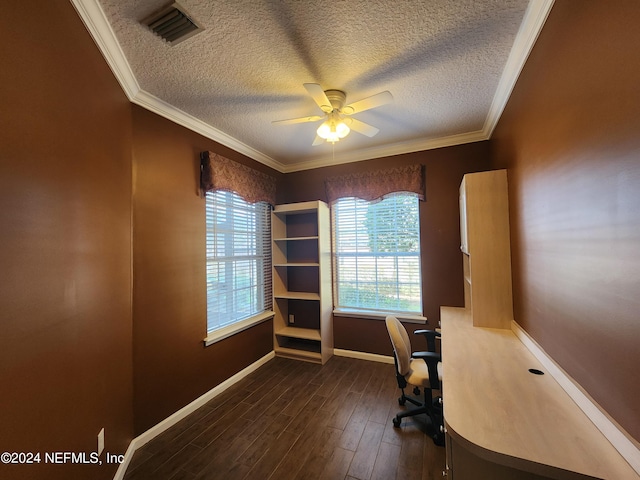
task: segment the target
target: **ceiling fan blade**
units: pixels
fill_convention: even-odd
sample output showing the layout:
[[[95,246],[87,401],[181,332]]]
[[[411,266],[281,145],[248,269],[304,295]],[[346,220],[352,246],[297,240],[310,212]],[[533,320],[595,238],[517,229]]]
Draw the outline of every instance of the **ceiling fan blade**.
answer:
[[[321,137],[317,135],[316,136],[313,143],[312,142],[312,146],[317,146],[325,142],[325,140]]]
[[[274,121],[270,122],[273,124],[278,124],[282,125],[293,124],[318,121],[326,118],[322,116],[308,116],[306,117],[302,117],[290,119]]]
[[[379,129],[354,118],[349,118],[350,122],[346,122],[349,127],[353,130],[357,132],[366,136],[371,137],[375,136],[379,131]]]
[[[305,83],[303,85],[307,91],[312,97],[321,110],[326,113],[330,113],[333,109],[333,108],[323,89],[319,84],[311,83]]]
[[[393,102],[393,96],[389,91],[385,91],[353,103],[342,108],[341,113],[348,115],[350,115],[374,108]]]

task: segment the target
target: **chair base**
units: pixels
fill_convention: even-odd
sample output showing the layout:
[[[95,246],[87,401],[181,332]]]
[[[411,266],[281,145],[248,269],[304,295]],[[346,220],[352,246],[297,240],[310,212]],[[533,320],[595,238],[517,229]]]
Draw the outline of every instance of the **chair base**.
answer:
[[[408,396],[404,394],[404,390],[401,395],[398,399],[398,402],[400,406],[404,406],[405,405],[407,401],[411,403],[416,406],[420,407],[424,404],[422,402],[414,398]]]
[[[403,393],[399,400],[400,405],[404,405],[404,402],[409,401],[419,407],[401,412],[400,412],[392,419],[394,427],[399,428],[403,418],[424,414],[428,416],[431,422],[434,431],[431,436],[435,445],[440,446],[444,446],[445,442],[444,428],[442,406],[440,397],[433,398],[431,402],[427,402],[427,391],[429,394],[431,390],[425,389],[425,402],[421,403],[412,398],[407,396]]]

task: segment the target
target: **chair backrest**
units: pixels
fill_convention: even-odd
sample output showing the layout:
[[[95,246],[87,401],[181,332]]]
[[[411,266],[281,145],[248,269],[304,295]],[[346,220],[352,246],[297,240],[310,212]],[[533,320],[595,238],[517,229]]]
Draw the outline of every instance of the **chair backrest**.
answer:
[[[385,321],[394,351],[397,365],[398,373],[403,376],[407,374],[410,370],[411,350],[410,340],[405,328],[397,318],[393,316],[387,316]]]

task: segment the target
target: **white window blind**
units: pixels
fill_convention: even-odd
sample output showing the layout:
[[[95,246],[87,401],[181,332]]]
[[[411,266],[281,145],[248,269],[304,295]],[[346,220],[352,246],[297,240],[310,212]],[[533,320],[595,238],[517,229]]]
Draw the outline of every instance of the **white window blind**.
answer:
[[[207,327],[209,333],[272,309],[271,271],[270,206],[267,202],[247,203],[239,196],[228,191],[206,192]]]
[[[395,193],[381,200],[371,202],[352,197],[339,199],[332,205],[333,225],[334,282],[336,307],[366,311],[422,314],[420,255],[419,200],[415,194]]]

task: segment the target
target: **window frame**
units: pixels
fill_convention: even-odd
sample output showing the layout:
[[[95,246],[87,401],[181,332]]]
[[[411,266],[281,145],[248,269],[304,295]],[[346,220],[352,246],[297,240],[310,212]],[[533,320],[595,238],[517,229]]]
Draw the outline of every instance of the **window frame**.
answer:
[[[428,320],[424,315],[423,294],[422,255],[420,215],[420,204],[418,195],[408,192],[396,192],[374,201],[369,201],[353,197],[346,197],[335,200],[331,205],[331,221],[333,277],[334,301],[334,312],[335,316],[369,319],[382,319],[391,314],[406,321],[423,324]],[[354,206],[351,210],[351,215],[355,215],[358,208],[362,208],[395,197],[405,197],[415,199],[417,210],[417,238],[412,239],[417,241],[418,252],[409,254],[397,251],[381,253],[380,251],[370,252],[364,255],[358,255],[359,252],[351,252],[347,255],[340,253],[338,244],[340,232],[338,211],[341,207],[340,202],[353,202]],[[414,311],[371,306],[355,305],[342,305],[340,299],[340,288],[345,282],[340,280],[340,258],[355,257],[357,262],[358,257],[375,259],[383,256],[394,258],[396,262],[398,258],[410,256],[417,259],[417,270],[413,273],[418,275],[417,284],[412,282],[419,293],[419,307]],[[380,284],[376,273],[374,285]],[[402,278],[402,272],[395,277]],[[353,220],[352,228],[357,222]],[[399,284],[395,283],[397,289]]]
[[[205,220],[206,304],[206,322],[207,334],[204,341],[206,347],[269,319],[275,315],[272,309],[271,260],[271,207],[265,202],[250,203],[235,193],[219,190],[205,193]],[[256,277],[255,283],[248,286],[258,305],[245,316],[240,316],[211,329],[210,316],[211,302],[218,298],[214,294],[215,290],[210,287],[210,268],[215,268],[215,264],[222,262],[225,278],[230,275],[234,276],[237,262],[252,262],[250,267],[251,275]],[[236,249],[227,250],[229,246],[235,246],[239,237],[245,239],[245,247],[250,250],[249,254],[235,255]],[[230,209],[229,223],[215,222],[216,209]],[[254,227],[258,228],[261,223],[265,229],[261,232],[246,229],[252,224],[251,215],[256,215],[265,213],[264,217],[253,219]],[[229,291],[234,299],[230,300],[232,308],[236,304],[238,292],[242,289],[236,286]],[[222,235],[224,247],[219,242],[214,247],[216,235]],[[214,255],[219,250],[229,253],[225,256]],[[237,228],[243,216],[245,220],[240,229]],[[254,290],[262,286],[262,292]]]

